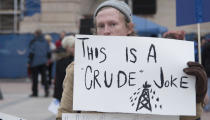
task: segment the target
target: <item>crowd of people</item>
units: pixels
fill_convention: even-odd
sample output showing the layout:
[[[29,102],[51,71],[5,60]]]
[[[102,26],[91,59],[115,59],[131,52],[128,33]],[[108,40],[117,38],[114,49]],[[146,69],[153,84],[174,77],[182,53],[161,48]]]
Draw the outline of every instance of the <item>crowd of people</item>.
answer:
[[[30,41],[29,46],[28,67],[28,74],[32,81],[32,93],[29,97],[38,97],[38,93],[39,89],[38,90],[39,78],[39,73],[41,76],[41,85],[44,85],[45,95],[43,96],[48,97],[49,95],[49,89],[53,82],[54,87],[54,91],[53,96],[59,100],[61,99],[62,89],[62,85],[65,75],[65,70],[68,64],[69,64],[73,61],[74,57],[74,37],[73,35],[67,36],[65,37],[66,33],[65,32],[61,32],[59,40],[57,40],[55,44],[52,42],[52,38],[50,34],[48,34],[44,35],[40,29],[39,29],[35,31],[34,35],[34,39]],[[53,77],[52,70],[53,72],[53,68],[54,64],[56,66],[55,77]],[[52,78],[56,78],[53,80],[52,82]]]
[[[56,119],[61,120],[62,113],[68,113],[79,112],[77,111],[73,111],[73,94],[74,58],[74,42],[75,38],[74,35],[66,36],[65,32],[60,33],[60,39],[54,44],[52,41],[52,37],[48,34],[44,36],[40,30],[35,31],[35,38],[30,42],[29,47],[30,50],[29,55],[28,67],[31,72],[32,86],[32,93],[30,97],[38,97],[38,74],[40,73],[42,77],[41,82],[45,89],[45,97],[49,97],[49,86],[54,83],[54,89],[53,97],[60,101],[60,106]],[[111,0],[107,0],[98,6],[94,13],[95,35],[116,36],[136,36],[134,29],[134,25],[132,19],[132,14],[130,9],[128,5],[121,1]],[[188,117],[190,116],[181,116],[180,119],[183,120],[199,120],[203,109],[203,107],[205,111],[210,111],[210,102],[208,102],[208,96],[210,96],[210,89],[206,90],[210,87],[210,40],[203,38],[202,45],[202,65],[197,62],[188,62],[188,67],[184,69],[184,72],[189,75],[192,75],[196,77],[196,116]],[[169,31],[164,34],[162,38],[167,38],[181,40],[185,40],[185,31]],[[52,75],[52,67],[55,62],[55,76]],[[52,77],[54,77],[54,81],[52,83]]]

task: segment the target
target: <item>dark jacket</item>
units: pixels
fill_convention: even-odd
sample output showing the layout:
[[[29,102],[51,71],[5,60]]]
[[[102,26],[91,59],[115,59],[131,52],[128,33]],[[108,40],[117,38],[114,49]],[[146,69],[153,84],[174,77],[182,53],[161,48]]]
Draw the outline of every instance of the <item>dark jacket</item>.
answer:
[[[209,42],[205,44],[202,51],[202,64],[204,67],[206,71],[208,77],[210,77],[210,42]]]
[[[50,52],[49,45],[42,35],[38,36],[37,35],[31,43],[30,41],[29,50],[29,59],[28,64],[31,66],[29,67],[33,67],[41,65],[46,64],[48,60],[50,57]]]
[[[74,59],[74,57],[72,56],[68,56],[66,57],[65,57],[57,61],[56,62],[56,71],[55,75],[56,74],[55,78],[55,82],[54,93],[53,97],[58,99],[60,102],[63,90],[63,81],[65,77],[66,73],[66,68]]]

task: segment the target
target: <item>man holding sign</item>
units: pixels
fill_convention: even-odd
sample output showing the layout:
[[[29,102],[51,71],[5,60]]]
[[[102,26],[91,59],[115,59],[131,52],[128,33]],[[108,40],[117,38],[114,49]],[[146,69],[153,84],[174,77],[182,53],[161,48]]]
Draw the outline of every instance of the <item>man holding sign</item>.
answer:
[[[132,16],[131,11],[127,4],[121,1],[113,0],[108,0],[99,5],[94,14],[94,19],[96,30],[96,35],[115,36],[135,36],[132,20]],[[196,96],[197,108],[196,112],[197,116],[192,118],[193,117],[181,117],[182,120],[190,120],[194,119],[195,120],[200,117],[201,113],[202,106],[201,105],[203,101],[206,91],[206,83],[207,79],[206,74],[203,68],[200,64],[193,62],[189,62],[187,63],[189,67],[184,69],[185,74],[196,76]],[[64,88],[62,97],[61,101],[61,105],[58,111],[57,120],[61,119],[62,113],[70,113],[75,112],[77,111],[73,111],[73,90],[74,68],[74,62],[67,67],[66,72],[67,73],[63,83]],[[142,99],[147,99],[148,89],[150,86],[146,81],[143,87],[144,89],[142,93],[143,94]],[[101,47],[100,52],[104,55],[104,59],[98,62],[104,62],[102,61],[106,59],[106,55],[104,53],[104,49],[102,48]],[[155,84],[159,87],[163,87],[158,83]],[[152,44],[150,47],[152,50],[154,47]],[[131,50],[130,52],[131,54],[136,51]],[[86,89],[91,89],[89,85]],[[151,110],[150,105],[147,110]],[[118,74],[122,73],[120,70]],[[87,69],[92,70],[90,67]],[[131,85],[133,84],[128,83]],[[117,86],[120,87],[122,86]]]

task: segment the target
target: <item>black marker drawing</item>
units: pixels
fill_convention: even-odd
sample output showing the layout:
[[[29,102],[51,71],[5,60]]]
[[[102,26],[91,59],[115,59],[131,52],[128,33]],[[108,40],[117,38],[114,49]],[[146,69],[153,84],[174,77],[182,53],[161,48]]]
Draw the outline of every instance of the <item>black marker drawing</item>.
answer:
[[[142,69],[138,72],[143,73],[144,71]]]
[[[137,59],[137,57],[135,53],[138,51],[134,48],[130,48],[126,47],[126,62],[129,62],[136,63]],[[134,59],[131,59],[131,55],[132,57]]]
[[[147,81],[143,84],[143,88],[138,88],[138,90],[132,94],[132,97],[131,95],[130,100],[131,106],[135,108],[135,111],[138,111],[142,109],[146,109],[152,112],[153,109],[162,109],[162,105],[158,105],[159,101],[160,103],[160,99],[161,98],[157,97],[157,95],[156,91],[151,89],[151,85],[147,83]],[[154,105],[151,104],[151,101],[153,101]]]
[[[143,89],[142,93],[139,98],[138,101],[137,108],[136,106],[136,111],[141,110],[139,109],[145,108],[151,111],[152,111],[152,109],[150,101],[149,88],[152,86],[146,83],[148,82],[145,82],[145,84],[143,86],[144,89]]]
[[[84,42],[86,41],[91,38],[85,37],[83,38],[77,38],[77,39],[82,41],[83,57],[86,58],[87,56],[88,60],[92,60],[92,61],[96,59],[99,59],[100,60],[99,63],[102,63],[106,61],[107,57],[107,55],[105,47],[101,47],[99,48],[92,46],[87,43]]]
[[[82,40],[83,52],[83,57],[85,57],[85,49],[84,40],[90,39],[86,37],[84,38],[78,38],[76,39]]]
[[[155,46],[154,44],[151,44],[148,55],[147,60],[147,62],[150,62],[150,56],[152,59],[153,57],[156,64],[157,62],[157,56]],[[153,51],[153,55],[152,53]]]

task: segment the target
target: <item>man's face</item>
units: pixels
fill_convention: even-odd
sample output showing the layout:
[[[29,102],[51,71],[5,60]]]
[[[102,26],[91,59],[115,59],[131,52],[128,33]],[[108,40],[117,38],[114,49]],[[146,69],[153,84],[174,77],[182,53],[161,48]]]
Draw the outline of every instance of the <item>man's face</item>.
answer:
[[[126,36],[132,32],[126,24],[124,17],[117,9],[109,7],[110,8],[101,9],[103,10],[99,11],[96,17],[96,34],[99,35],[103,35],[120,36]]]
[[[65,37],[66,33],[64,32],[63,31],[60,35],[60,38],[63,39]]]
[[[71,47],[67,46],[66,48],[67,54],[74,56],[75,49],[75,45],[74,45]]]

